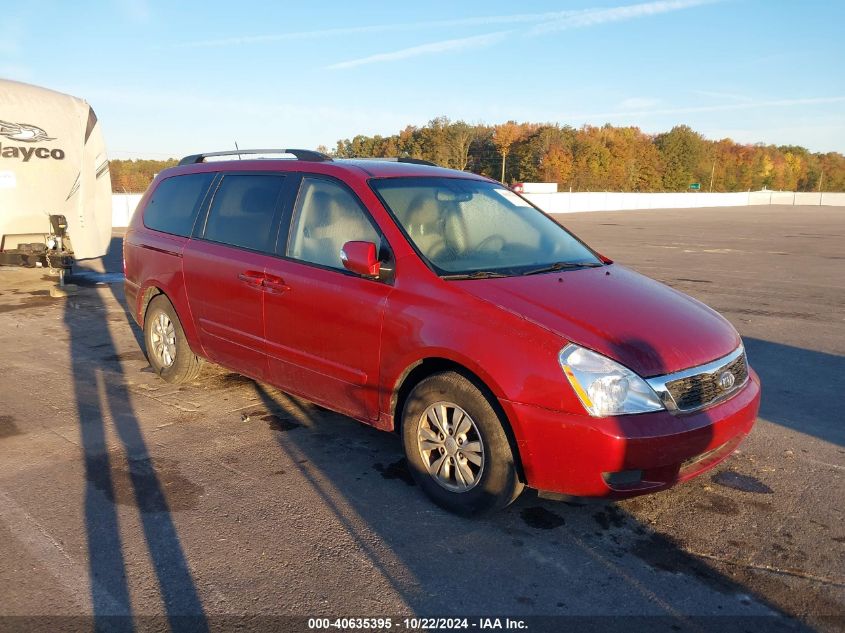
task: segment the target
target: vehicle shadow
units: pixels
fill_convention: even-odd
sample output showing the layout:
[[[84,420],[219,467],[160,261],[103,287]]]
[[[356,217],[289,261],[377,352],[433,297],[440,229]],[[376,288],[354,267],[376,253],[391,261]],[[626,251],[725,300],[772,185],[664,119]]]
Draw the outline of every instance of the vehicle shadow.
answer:
[[[139,350],[143,350],[143,335],[131,314],[123,292],[119,286],[123,283],[122,263],[123,235],[122,231],[118,230],[113,233],[107,252],[103,257],[75,262],[74,269],[67,281],[84,287],[108,286],[114,300],[126,311],[128,321]]]
[[[473,520],[456,517],[432,505],[415,485],[395,434],[383,433],[266,386],[254,382],[261,408],[253,413],[269,425],[281,453],[336,518],[370,562],[418,616],[457,616],[476,615],[529,618],[532,631],[557,631],[570,628],[622,631],[699,630],[741,631],[754,630],[810,630],[772,602],[684,550],[677,540],[642,523],[621,504],[547,501],[528,490],[512,507],[491,517]],[[528,576],[514,571],[527,568],[536,570]]]
[[[123,229],[117,229],[113,231],[106,254],[102,257],[75,261],[71,277],[75,273],[82,273],[83,278],[87,273],[122,273],[122,263]]]
[[[140,523],[169,624],[173,630],[207,631],[205,614],[158,475],[156,459],[150,454],[133,407],[117,348],[110,333],[106,306],[98,291],[87,291],[65,305],[64,322],[70,337],[71,370],[85,469],[84,508],[92,602],[96,630],[134,630],[136,623],[130,596],[130,581],[135,571],[127,565],[118,517],[120,505],[133,507],[138,512]]]
[[[762,418],[799,432],[814,436],[839,446],[845,446],[845,428],[842,424],[841,397],[845,390],[845,357],[832,354],[814,351],[754,338],[743,338],[750,364],[760,375],[764,390],[760,413]]]

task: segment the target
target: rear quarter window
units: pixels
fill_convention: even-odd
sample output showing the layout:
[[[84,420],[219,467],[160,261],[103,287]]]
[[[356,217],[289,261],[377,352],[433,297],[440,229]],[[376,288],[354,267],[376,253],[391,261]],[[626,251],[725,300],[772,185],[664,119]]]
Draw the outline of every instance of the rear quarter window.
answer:
[[[189,236],[192,232],[195,221],[203,200],[210,184],[214,177],[215,173],[203,173],[169,177],[162,181],[153,193],[143,215],[143,222],[147,228],[179,236]]]

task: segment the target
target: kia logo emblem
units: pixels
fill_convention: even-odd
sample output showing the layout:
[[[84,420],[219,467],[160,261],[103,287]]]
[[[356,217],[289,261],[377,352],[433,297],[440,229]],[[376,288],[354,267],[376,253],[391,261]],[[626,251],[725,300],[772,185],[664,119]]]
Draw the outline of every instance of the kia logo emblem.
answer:
[[[719,388],[724,391],[728,390],[734,385],[735,381],[735,377],[730,371],[726,371],[719,376],[718,383]]]

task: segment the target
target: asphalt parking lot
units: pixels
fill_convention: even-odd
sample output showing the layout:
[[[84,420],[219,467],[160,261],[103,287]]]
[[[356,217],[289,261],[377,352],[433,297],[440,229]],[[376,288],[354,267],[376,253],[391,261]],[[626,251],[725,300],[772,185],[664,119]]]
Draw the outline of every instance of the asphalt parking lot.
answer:
[[[126,621],[109,616],[156,616],[137,621],[140,628],[305,627],[305,621],[273,617],[479,616],[529,618],[529,630],[580,630],[591,626],[635,630],[845,630],[845,515],[845,209],[828,207],[751,207],[747,208],[586,213],[558,217],[602,254],[699,298],[725,315],[744,337],[750,362],[761,376],[764,391],[760,420],[740,450],[710,474],[666,492],[618,503],[567,503],[542,500],[530,491],[500,515],[475,522],[448,515],[431,504],[413,484],[405,468],[398,439],[208,364],[197,383],[174,388],[152,373],[139,346],[140,334],[127,321],[119,275],[82,274],[78,296],[52,300],[42,270],[0,270],[0,617],[0,631],[37,625],[90,627],[90,619],[66,620],[61,616],[87,614],[118,627]],[[116,235],[110,257],[87,265],[90,270],[120,272],[120,236]]]

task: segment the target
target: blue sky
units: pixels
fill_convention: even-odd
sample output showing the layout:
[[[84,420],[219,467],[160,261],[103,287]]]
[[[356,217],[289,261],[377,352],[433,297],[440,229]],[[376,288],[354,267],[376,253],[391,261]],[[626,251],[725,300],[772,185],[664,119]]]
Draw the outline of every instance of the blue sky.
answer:
[[[667,0],[644,2],[625,0],[416,2],[182,2],[146,0],[58,2],[5,0],[0,29],[0,76],[52,88],[86,98],[97,111],[112,158],[175,156],[230,147],[333,147],[337,139],[360,134],[391,134],[408,124],[420,125],[437,116],[491,124],[508,120],[584,125],[635,125],[647,132],[661,132],[683,122],[713,139],[803,145],[814,151],[845,151],[845,37],[845,2],[818,0]]]

